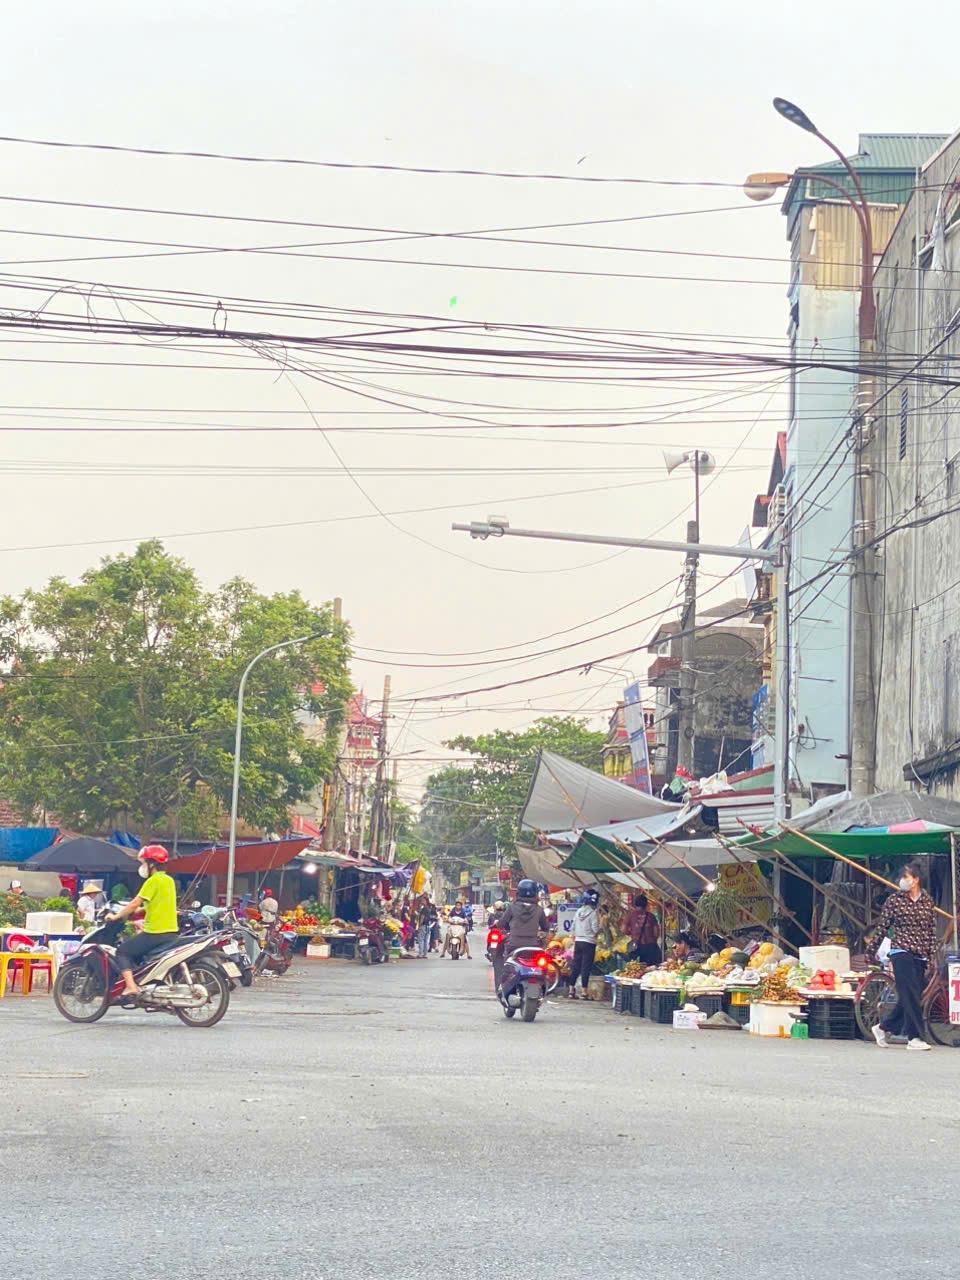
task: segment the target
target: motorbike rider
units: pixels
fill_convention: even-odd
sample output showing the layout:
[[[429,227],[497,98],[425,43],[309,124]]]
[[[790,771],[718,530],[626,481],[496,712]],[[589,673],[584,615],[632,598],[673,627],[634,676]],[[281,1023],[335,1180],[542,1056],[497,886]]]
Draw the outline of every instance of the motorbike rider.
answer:
[[[138,854],[139,876],[143,882],[137,895],[130,901],[106,917],[111,922],[122,921],[143,907],[145,915],[143,932],[123,939],[117,951],[117,958],[124,984],[124,994],[134,997],[140,992],[132,976],[135,963],[150,951],[177,938],[179,934],[177,914],[177,892],[175,880],[163,869],[169,858],[168,851],[161,845],[143,846]]]
[[[523,878],[517,886],[516,901],[507,906],[500,919],[499,926],[504,934],[504,940],[494,955],[495,984],[500,987],[504,958],[521,947],[535,947],[540,944],[541,936],[549,931],[549,921],[539,902],[539,888],[535,881]]]
[[[469,941],[468,937],[469,929],[468,918],[462,905],[459,909],[455,906],[451,909],[446,922],[447,926],[442,945],[441,957],[445,957],[449,953],[452,940],[451,925],[462,924],[464,931],[462,942],[463,953],[468,958],[472,958],[469,948]]]
[[[501,900],[497,900],[488,911],[487,920],[487,925],[488,929],[497,926],[501,916],[505,908],[505,903]]]

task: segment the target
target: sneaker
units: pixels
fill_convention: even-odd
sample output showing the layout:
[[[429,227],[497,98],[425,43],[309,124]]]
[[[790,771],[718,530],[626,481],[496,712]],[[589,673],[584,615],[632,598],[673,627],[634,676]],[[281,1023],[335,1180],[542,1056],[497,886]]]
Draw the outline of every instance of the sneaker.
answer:
[[[910,1051],[929,1051],[932,1047],[925,1041],[918,1038],[912,1038],[907,1044],[907,1049]]]
[[[878,1024],[872,1028],[872,1033],[878,1046],[881,1047],[889,1047],[886,1031]]]

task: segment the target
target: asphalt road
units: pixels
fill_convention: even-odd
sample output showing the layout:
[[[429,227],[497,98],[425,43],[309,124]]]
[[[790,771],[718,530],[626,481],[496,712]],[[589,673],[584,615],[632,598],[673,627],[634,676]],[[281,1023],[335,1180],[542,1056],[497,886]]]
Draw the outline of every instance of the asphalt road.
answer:
[[[957,1101],[960,1054],[944,1049],[921,1055],[848,1043],[758,1041],[743,1034],[678,1033],[595,1006],[554,1002],[533,1025],[506,1021],[488,993],[490,970],[482,958],[457,963],[433,958],[378,967],[303,961],[284,978],[236,994],[224,1022],[207,1032],[166,1017],[113,1011],[90,1029],[66,1024],[43,995],[0,1001],[4,1121],[0,1142],[5,1187],[0,1246],[5,1273],[43,1280],[128,1274],[143,1278],[225,1277],[290,1280],[547,1278],[701,1276],[722,1280],[905,1276],[910,1280],[952,1274],[956,1243],[953,1183],[960,1116]]]

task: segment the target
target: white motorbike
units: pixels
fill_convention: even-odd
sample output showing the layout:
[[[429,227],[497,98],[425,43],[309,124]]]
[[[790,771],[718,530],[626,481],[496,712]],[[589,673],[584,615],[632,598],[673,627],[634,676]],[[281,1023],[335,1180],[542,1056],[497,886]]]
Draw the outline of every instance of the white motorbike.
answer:
[[[467,922],[462,916],[450,916],[445,943],[445,948],[452,960],[458,960],[464,952],[466,944]]]

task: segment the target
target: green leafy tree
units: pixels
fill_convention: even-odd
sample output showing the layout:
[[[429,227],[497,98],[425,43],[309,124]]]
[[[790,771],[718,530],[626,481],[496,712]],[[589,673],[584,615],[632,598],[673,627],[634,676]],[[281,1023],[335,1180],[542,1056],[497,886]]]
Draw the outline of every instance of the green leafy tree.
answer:
[[[229,801],[236,697],[241,672],[251,657],[269,644],[311,633],[316,639],[260,662],[247,684],[240,794],[240,815],[253,826],[285,830],[288,805],[306,796],[333,767],[337,732],[349,693],[347,629],[326,606],[314,607],[296,592],[265,596],[239,578],[212,592],[204,591],[193,570],[154,541],[141,544],[133,554],[107,558],[73,584],[56,577],[43,589],[0,601],[0,792],[21,812],[51,808],[65,825],[85,830],[120,824],[145,834],[173,809],[183,806],[198,827],[210,827],[210,796],[218,807]]]
[[[587,721],[571,717],[545,717],[521,731],[498,730],[490,734],[457,737],[444,744],[477,757],[468,765],[449,765],[429,777],[422,801],[420,822],[416,830],[418,840],[436,857],[477,869],[492,862],[497,848],[512,855],[520,812],[523,805],[540,749],[553,751],[599,772],[604,733],[587,729]]]

